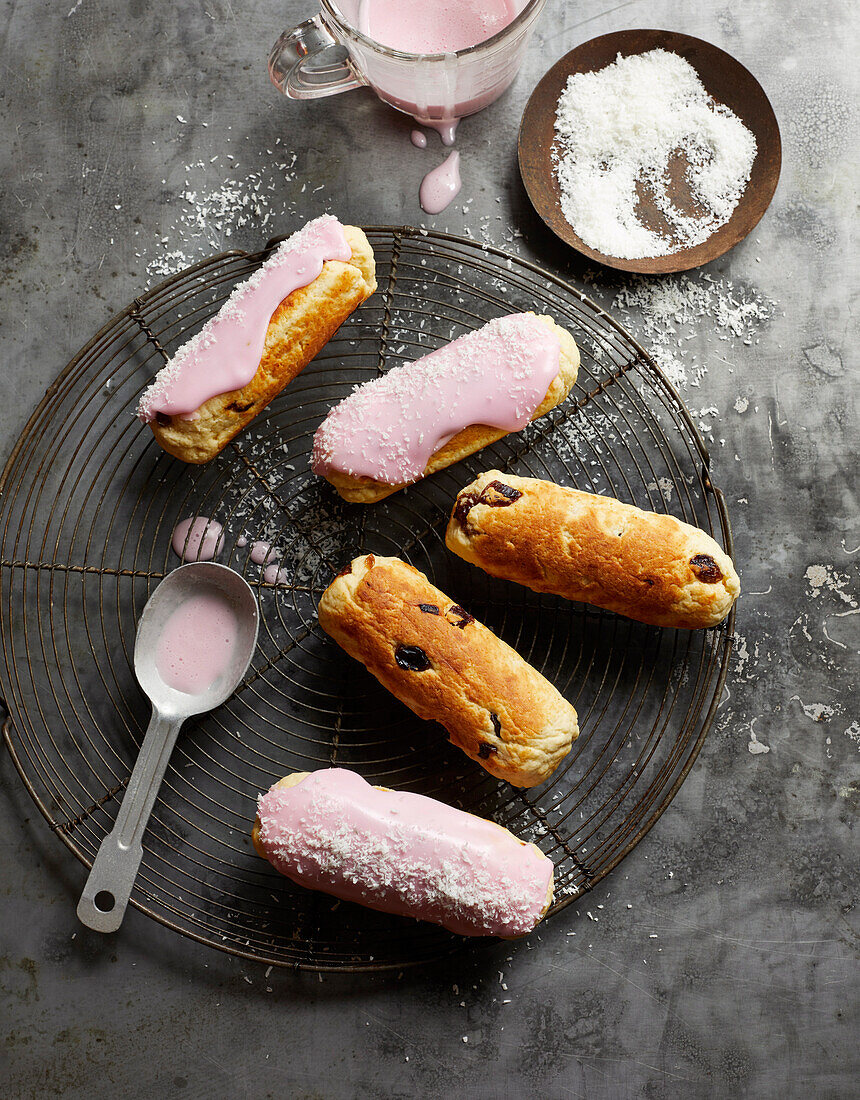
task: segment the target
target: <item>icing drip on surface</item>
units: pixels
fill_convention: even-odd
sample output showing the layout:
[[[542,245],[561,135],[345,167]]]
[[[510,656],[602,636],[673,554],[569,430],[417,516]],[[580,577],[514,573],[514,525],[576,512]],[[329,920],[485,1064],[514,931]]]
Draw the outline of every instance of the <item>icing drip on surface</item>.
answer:
[[[553,872],[551,860],[494,824],[427,797],[411,793],[376,790],[357,774],[344,769],[325,769],[312,773],[292,788],[273,788],[259,800],[260,841],[274,867],[301,885],[391,913],[431,921],[462,935],[517,936],[531,931],[543,912]]]
[[[204,325],[201,331],[179,349],[172,359],[157,374],[154,382],[143,394],[138,409],[140,419],[147,422],[162,414],[192,419],[197,409],[212,397],[243,388],[253,379],[259,365],[270,320],[279,305],[290,293],[313,282],[320,275],[324,263],[329,260],[349,261],[352,254],[341,224],[335,217],[327,215],[312,221],[282,244],[252,276],[237,286],[219,312]]]
[[[460,191],[462,184],[459,170],[460,154],[454,150],[442,164],[431,170],[423,177],[419,192],[419,199],[423,210],[430,214],[437,214],[446,209]]]
[[[436,130],[439,134],[443,145],[448,146],[453,146],[455,139],[456,131],[460,121],[459,117],[454,117],[446,119],[419,119],[423,125]]]
[[[277,560],[278,555],[269,542],[263,541],[256,541],[251,544],[250,554],[249,555],[252,562],[259,565],[264,565],[273,560]]]
[[[332,470],[354,477],[369,477],[391,486],[420,479],[431,456],[462,429],[477,423],[508,431],[522,430],[540,405],[559,369],[560,344],[554,332],[533,314],[516,314],[490,321],[487,325],[412,363],[393,368],[384,376],[359,386],[329,414],[314,436],[313,471],[321,476]]]

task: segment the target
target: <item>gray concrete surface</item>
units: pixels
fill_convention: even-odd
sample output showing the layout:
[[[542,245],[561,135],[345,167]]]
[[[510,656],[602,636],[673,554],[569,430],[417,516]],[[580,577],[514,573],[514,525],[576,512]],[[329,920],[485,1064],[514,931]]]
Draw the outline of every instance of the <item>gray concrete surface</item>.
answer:
[[[611,306],[624,279],[591,273],[544,232],[522,193],[515,162],[516,129],[528,92],[552,62],[586,38],[629,26],[663,26],[708,38],[739,57],[763,82],[780,120],[786,147],[776,200],[755,234],[708,273],[771,307],[744,338],[721,340],[712,315],[685,330],[683,395],[710,433],[717,482],[727,490],[745,588],[727,697],[693,773],[653,832],[609,879],[527,942],[403,977],[324,977],[273,972],[197,947],[131,911],[121,932],[104,940],[78,926],[73,910],[85,873],[43,824],[3,752],[1,760],[0,1076],[9,1097],[558,1097],[850,1097],[858,1090],[856,926],[858,753],[857,662],[858,561],[856,331],[856,244],[851,235],[856,203],[857,8],[848,0],[802,5],[779,0],[668,2],[551,1],[524,70],[506,98],[460,128],[465,182],[462,201],[431,223],[456,233],[471,231],[565,273]],[[264,53],[282,27],[310,13],[313,0],[192,0],[187,2],[3,0],[2,6],[2,250],[0,456],[5,458],[38,398],[71,354],[114,312],[162,272],[229,241],[252,246],[328,207],[357,222],[417,222],[416,184],[440,146],[419,154],[408,145],[409,125],[363,92],[313,105],[287,104],[267,82]],[[633,306],[620,315],[641,334],[643,319]]]

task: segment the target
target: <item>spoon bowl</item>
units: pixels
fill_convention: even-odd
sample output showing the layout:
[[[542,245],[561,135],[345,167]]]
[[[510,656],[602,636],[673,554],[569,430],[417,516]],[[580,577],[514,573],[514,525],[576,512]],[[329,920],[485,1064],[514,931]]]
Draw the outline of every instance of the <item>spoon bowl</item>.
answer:
[[[98,932],[114,932],[120,927],[143,854],[142,839],[177,736],[186,718],[209,711],[227,700],[245,675],[255,650],[259,626],[259,610],[253,593],[246,581],[230,568],[210,562],[194,562],[177,568],[162,581],[150,597],[139,620],[134,655],[135,671],[141,686],[152,702],[152,716],[113,829],[102,841],[76,911],[81,922]],[[173,632],[193,658],[220,644],[222,661],[202,665],[204,672],[199,690],[185,691],[168,682],[169,668],[164,662],[163,642]],[[214,607],[221,637],[210,628],[212,616],[204,613]],[[196,608],[204,609],[198,625],[193,621]],[[179,680],[197,689],[197,680]],[[230,628],[227,640],[222,636],[225,624]]]
[[[184,718],[207,712],[226,701],[238,685],[248,668],[256,646],[259,624],[258,606],[252,590],[240,575],[226,566],[209,562],[192,562],[176,568],[157,587],[144,608],[138,624],[134,655],[135,675],[155,708],[162,713]],[[235,640],[228,664],[219,677],[201,692],[192,695],[167,684],[158,668],[157,659],[159,643],[172,615],[193,598],[208,598],[225,602],[235,617]]]

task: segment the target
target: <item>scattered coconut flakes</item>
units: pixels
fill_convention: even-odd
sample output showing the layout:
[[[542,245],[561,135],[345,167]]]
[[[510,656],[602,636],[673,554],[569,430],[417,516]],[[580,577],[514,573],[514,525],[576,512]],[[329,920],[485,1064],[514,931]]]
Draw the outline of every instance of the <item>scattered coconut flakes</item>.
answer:
[[[570,75],[557,104],[553,156],[564,216],[586,244],[612,257],[635,258],[666,255],[700,243],[729,220],[747,185],[757,149],[753,134],[730,109],[713,101],[692,66],[678,55],[659,49],[617,60],[600,71]],[[698,212],[686,213],[676,206],[667,190],[669,162],[680,155],[687,159],[686,178]],[[645,188],[670,228],[670,234],[659,233],[645,226],[637,217],[638,188]]]
[[[706,366],[696,360],[696,352],[689,349],[692,337],[708,340],[713,336],[722,341],[747,345],[755,344],[759,327],[769,321],[775,312],[775,304],[753,288],[737,285],[727,278],[699,272],[695,276],[679,275],[658,278],[632,277],[616,291],[611,308],[621,322],[636,336],[640,336],[660,368],[675,387],[699,386],[707,370]],[[606,277],[597,272],[590,281],[596,281]],[[707,328],[699,324],[703,320],[708,322]]]
[[[257,155],[260,164],[242,170],[238,160],[231,156],[225,174],[217,184],[211,181],[226,170],[221,155],[188,163],[182,168],[185,183],[176,200],[166,203],[164,222],[157,243],[171,246],[166,253],[155,247],[145,246],[135,254],[144,261],[149,282],[179,271],[209,253],[230,247],[234,236],[244,229],[254,230],[257,236],[268,231],[273,235],[294,219],[308,220],[307,205],[299,191],[299,175],[296,169],[298,154],[282,145],[279,138],[273,144],[281,148],[258,150]]]

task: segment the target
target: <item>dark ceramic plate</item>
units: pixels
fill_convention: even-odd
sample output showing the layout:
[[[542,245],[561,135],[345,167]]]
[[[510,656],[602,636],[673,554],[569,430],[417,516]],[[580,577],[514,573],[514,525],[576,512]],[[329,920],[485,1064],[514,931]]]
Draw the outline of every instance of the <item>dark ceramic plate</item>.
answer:
[[[577,251],[607,266],[626,271],[654,274],[686,271],[718,258],[746,237],[761,219],[775,192],[781,165],[781,139],[775,114],[760,84],[737,60],[708,42],[678,33],[659,30],[631,30],[605,35],[580,45],[555,64],[536,87],[523,114],[518,143],[519,166],[525,188],[538,214],[554,233]],[[663,256],[626,259],[606,255],[585,245],[561,212],[559,186],[552,166],[556,104],[571,75],[600,70],[615,61],[618,54],[627,56],[646,52],[659,47],[684,57],[695,69],[711,97],[730,108],[755,136],[758,149],[748,184],[730,220],[701,243]],[[690,210],[684,178],[686,166],[682,163],[670,174],[669,193],[682,209]],[[642,194],[639,210],[644,225],[659,229],[665,222],[646,194]]]

